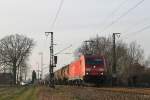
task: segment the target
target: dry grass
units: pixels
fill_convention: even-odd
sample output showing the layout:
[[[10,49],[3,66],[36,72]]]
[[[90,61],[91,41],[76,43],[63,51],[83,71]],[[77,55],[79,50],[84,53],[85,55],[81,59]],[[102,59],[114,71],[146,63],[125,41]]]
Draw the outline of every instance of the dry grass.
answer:
[[[38,88],[32,87],[8,87],[10,88],[7,87],[5,88],[0,88],[0,100],[37,100],[37,95],[36,95],[38,91]]]
[[[0,88],[0,100],[150,100],[150,89],[146,88],[141,89],[121,88],[103,88],[89,87],[85,87],[67,86],[56,86],[56,88],[54,89],[47,87],[22,87],[16,88],[18,87],[6,88]]]
[[[141,94],[150,95],[150,88],[100,88],[100,90],[108,91],[119,92],[128,93],[137,94]]]
[[[150,95],[146,95],[141,93],[135,93],[138,91],[135,89],[126,89],[128,90],[121,88],[116,88],[118,89],[112,88],[114,89],[110,88],[101,88],[85,87],[77,87],[61,86],[57,86],[56,89],[46,88],[42,88],[39,100],[150,100]],[[145,90],[144,88],[143,90]]]
[[[39,89],[36,87],[31,87],[29,88],[18,96],[13,100],[37,100],[37,94]]]
[[[22,88],[18,87],[20,88],[16,87],[6,87],[8,88],[4,88],[3,91],[0,92],[0,100],[14,100],[14,98],[21,94],[25,91],[26,91],[26,88]],[[1,89],[0,88],[0,90],[1,90]]]

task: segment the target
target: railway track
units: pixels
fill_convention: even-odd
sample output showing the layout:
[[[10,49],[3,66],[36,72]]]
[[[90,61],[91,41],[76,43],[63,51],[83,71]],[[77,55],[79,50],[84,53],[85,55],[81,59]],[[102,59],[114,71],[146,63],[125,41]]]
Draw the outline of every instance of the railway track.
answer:
[[[92,87],[72,86],[58,85],[57,84],[56,89],[44,88],[41,93],[42,93],[41,96],[42,99],[39,100],[150,100],[150,88],[117,88],[119,87],[115,88],[96,87]]]
[[[97,88],[100,90],[104,91],[117,92],[124,93],[133,94],[146,95],[150,95],[150,88],[117,88],[113,87],[115,88]]]
[[[98,90],[102,91],[107,94],[108,93],[110,93],[106,96],[109,96],[107,98],[116,98],[116,100],[123,100],[121,99],[126,100],[150,100],[150,88],[98,88]],[[113,99],[109,99],[111,100]]]
[[[57,85],[55,86],[61,87],[61,86],[65,87],[65,86],[69,88],[70,87],[84,88],[82,89],[86,88],[90,88],[99,90],[104,91],[113,92],[117,92],[131,94],[147,95],[150,95],[150,88],[139,88],[125,87],[109,87],[111,86],[107,87],[103,86],[98,86],[94,84],[86,84],[82,85],[78,85],[80,86],[74,85]]]
[[[84,85],[85,89],[86,87],[89,88],[103,91],[113,92],[117,92],[124,93],[133,94],[146,95],[150,95],[150,88],[137,88],[123,87],[100,87],[93,84],[91,84],[93,85],[88,84]]]
[[[107,87],[88,87],[78,86],[60,85],[56,85],[56,89],[44,86],[31,87],[25,88],[24,87],[20,88],[13,88],[15,87],[8,88],[4,88],[6,89],[5,91],[3,87],[2,89],[1,87],[0,90],[2,90],[0,96],[0,100],[10,100],[7,98],[11,98],[11,100],[150,100],[150,88],[132,88],[114,87],[113,88]],[[25,99],[22,99],[23,98]],[[34,99],[35,98],[37,99]]]
[[[67,85],[69,87],[73,87],[71,86],[76,87],[80,87],[83,88],[81,87],[86,88],[92,88],[97,89],[103,91],[115,92],[128,93],[137,94],[146,95],[150,95],[150,88],[142,88],[128,87],[109,87],[111,86],[107,87],[103,86],[98,86],[94,84],[85,84],[83,85],[78,85],[80,86],[74,85],[70,86],[69,84],[69,86]],[[67,86],[65,85],[56,85],[59,86]]]

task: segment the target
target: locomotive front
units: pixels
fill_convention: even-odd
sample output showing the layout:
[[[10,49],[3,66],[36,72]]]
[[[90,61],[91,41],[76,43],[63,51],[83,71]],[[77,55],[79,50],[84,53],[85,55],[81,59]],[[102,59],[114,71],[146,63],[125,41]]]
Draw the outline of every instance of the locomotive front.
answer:
[[[85,56],[85,73],[84,80],[87,81],[95,82],[104,81],[105,74],[106,70],[106,65],[105,58],[102,56]]]

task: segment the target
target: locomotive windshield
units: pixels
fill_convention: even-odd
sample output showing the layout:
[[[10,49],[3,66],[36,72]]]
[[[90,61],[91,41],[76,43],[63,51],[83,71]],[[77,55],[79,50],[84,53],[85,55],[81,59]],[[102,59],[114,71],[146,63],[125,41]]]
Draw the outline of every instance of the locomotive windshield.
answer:
[[[97,58],[87,58],[86,60],[86,64],[94,65],[103,64],[103,59]]]

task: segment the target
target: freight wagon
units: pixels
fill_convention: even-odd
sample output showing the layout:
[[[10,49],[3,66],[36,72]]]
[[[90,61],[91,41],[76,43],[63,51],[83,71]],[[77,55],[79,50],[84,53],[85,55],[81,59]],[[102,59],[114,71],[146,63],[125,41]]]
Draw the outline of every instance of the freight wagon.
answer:
[[[107,72],[106,65],[106,61],[104,56],[93,55],[91,56],[92,55],[86,56],[82,55],[79,59],[73,62],[72,63],[65,66],[58,70],[54,73],[55,81],[58,84],[68,84],[66,83],[73,84],[81,84],[85,82],[99,83],[104,81],[106,70]]]

